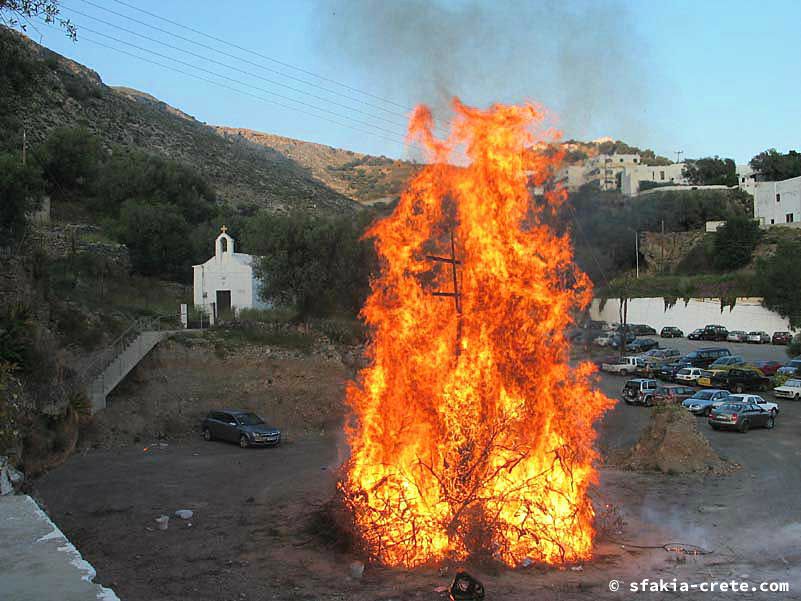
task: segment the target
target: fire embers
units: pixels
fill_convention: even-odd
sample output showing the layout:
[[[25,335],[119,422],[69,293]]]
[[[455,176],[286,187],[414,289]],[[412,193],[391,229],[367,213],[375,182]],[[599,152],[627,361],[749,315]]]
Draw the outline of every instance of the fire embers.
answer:
[[[594,423],[612,402],[590,387],[591,365],[570,369],[564,333],[573,313],[591,300],[589,281],[573,264],[570,239],[549,226],[566,195],[552,180],[562,156],[537,133],[543,118],[536,106],[494,106],[485,112],[453,102],[456,115],[448,140],[434,139],[430,112],[420,106],[412,119],[410,135],[429,149],[431,162],[410,183],[393,214],[371,229],[383,267],[362,313],[372,331],[368,352],[370,363],[346,392],[354,416],[346,431],[352,454],[340,486],[365,551],[374,559],[390,565],[413,566],[444,559],[493,558],[515,566],[525,559],[555,564],[586,559],[592,552],[594,512],[586,491],[595,478]],[[467,158],[463,167],[449,164],[455,155]],[[533,202],[532,186],[542,194]]]

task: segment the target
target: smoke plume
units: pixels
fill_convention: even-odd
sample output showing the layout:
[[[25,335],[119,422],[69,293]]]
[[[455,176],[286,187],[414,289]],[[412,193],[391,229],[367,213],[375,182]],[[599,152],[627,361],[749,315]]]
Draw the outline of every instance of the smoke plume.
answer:
[[[343,72],[356,73],[362,88],[411,106],[423,101],[433,107],[437,117],[447,117],[449,99],[455,94],[470,104],[485,105],[495,101],[518,102],[531,99],[541,103],[558,114],[558,126],[570,137],[588,138],[606,134],[629,140],[643,129],[646,98],[645,44],[636,35],[627,8],[618,2],[593,3],[573,0],[537,2],[492,2],[429,0],[330,0],[319,9],[319,45],[328,60],[342,66]]]

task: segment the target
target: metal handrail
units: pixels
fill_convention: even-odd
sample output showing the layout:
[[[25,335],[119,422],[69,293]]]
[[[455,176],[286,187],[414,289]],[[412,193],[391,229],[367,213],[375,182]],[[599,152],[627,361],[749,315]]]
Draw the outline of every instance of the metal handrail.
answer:
[[[133,321],[124,332],[117,337],[105,350],[80,372],[80,379],[90,384],[92,380],[98,376],[121,355],[140,334],[145,331],[157,331],[161,329],[162,321],[168,319],[174,319],[175,315],[168,315],[145,318],[139,318]]]

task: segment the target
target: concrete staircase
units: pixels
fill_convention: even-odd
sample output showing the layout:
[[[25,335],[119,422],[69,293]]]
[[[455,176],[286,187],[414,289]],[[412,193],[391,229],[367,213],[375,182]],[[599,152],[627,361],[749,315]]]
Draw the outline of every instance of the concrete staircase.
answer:
[[[154,318],[149,320],[140,320],[131,325],[100,357],[85,370],[83,376],[91,403],[91,409],[93,414],[106,407],[107,396],[142,360],[147,354],[165,338],[177,330],[159,330],[159,320]]]

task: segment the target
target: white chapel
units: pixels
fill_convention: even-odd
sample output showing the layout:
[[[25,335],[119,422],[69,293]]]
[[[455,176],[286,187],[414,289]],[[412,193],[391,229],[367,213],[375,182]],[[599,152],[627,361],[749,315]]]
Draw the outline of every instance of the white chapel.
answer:
[[[255,274],[254,268],[257,257],[248,254],[236,253],[234,239],[228,235],[226,226],[222,226],[221,232],[215,241],[215,255],[202,264],[193,266],[194,275],[193,298],[195,307],[204,307],[209,314],[216,317],[245,308],[268,308],[270,304],[262,301],[259,295],[261,284]]]

